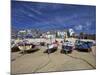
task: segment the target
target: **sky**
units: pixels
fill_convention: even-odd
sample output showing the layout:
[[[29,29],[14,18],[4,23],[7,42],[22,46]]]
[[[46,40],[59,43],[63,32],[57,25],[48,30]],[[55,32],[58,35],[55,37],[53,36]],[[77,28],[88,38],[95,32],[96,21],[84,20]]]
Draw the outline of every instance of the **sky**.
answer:
[[[80,5],[63,4],[51,3],[36,2],[32,2],[16,1],[12,1],[11,4],[11,22],[12,28],[19,29],[39,29],[44,31],[53,30],[63,30],[71,28],[76,32],[78,33],[82,32],[94,34],[96,33],[96,6]]]

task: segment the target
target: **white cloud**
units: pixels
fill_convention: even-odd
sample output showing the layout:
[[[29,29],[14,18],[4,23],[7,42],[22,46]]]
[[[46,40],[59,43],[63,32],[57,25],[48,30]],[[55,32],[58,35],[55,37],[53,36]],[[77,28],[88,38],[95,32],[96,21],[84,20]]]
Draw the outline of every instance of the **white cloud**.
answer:
[[[30,8],[32,11],[40,15],[44,14],[39,11],[32,8]]]
[[[87,26],[91,26],[91,22],[86,22],[86,26],[89,27]]]
[[[77,30],[82,30],[83,29],[83,25],[76,25],[74,28]]]

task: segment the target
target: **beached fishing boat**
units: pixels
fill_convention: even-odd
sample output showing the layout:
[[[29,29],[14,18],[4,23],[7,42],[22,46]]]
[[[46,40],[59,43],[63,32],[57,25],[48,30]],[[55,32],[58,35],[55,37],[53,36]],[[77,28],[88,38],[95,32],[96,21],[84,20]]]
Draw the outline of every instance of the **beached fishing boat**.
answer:
[[[54,52],[58,49],[58,45],[59,45],[57,40],[51,40],[50,38],[50,42],[46,43],[47,47],[47,48],[44,52],[44,53],[48,53],[49,54]]]
[[[57,50],[58,49],[58,45],[55,43],[51,43],[53,44],[48,44],[47,47],[47,53],[49,54]]]
[[[23,54],[25,51],[30,51],[35,50],[33,49],[37,46],[35,44],[28,42],[30,41],[24,40],[19,42],[18,41],[17,46],[21,52],[22,50]]]
[[[24,51],[29,50],[33,47],[32,46],[31,44],[25,44],[27,43],[23,44],[19,44],[18,47],[21,51]]]
[[[11,40],[11,52],[15,52],[20,51],[17,44],[16,45],[15,40]]]
[[[63,42],[62,45],[61,53],[65,53],[66,54],[67,53],[71,53],[74,47],[74,43],[70,41],[66,40],[68,41]]]
[[[92,41],[84,40],[76,40],[75,44],[75,48],[80,51],[89,51],[87,52],[91,51],[91,47],[93,46],[93,42]]]
[[[18,44],[14,44],[12,45],[11,46],[11,52],[15,52],[20,51],[17,45]]]
[[[47,48],[45,52],[46,53],[51,54],[49,53],[55,52],[58,48],[58,41],[56,39],[55,42],[49,43],[47,44]]]

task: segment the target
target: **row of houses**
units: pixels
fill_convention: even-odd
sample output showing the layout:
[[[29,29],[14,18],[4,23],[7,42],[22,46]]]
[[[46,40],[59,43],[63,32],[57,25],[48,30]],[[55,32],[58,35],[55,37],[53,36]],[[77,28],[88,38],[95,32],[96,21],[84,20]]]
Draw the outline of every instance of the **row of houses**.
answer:
[[[66,38],[70,36],[73,36],[75,32],[74,31],[73,29],[65,30],[66,31],[62,30],[64,31],[59,30],[53,31],[53,30],[45,32],[42,32],[38,30],[32,30],[29,29],[25,30],[20,30],[15,34],[12,35],[12,37],[16,36],[16,38]]]

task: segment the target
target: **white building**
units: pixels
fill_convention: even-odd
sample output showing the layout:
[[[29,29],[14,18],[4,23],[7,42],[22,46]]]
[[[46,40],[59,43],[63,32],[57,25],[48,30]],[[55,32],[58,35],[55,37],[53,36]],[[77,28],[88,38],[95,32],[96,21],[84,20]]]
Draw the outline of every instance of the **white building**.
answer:
[[[74,32],[75,33],[73,29],[70,28],[69,31],[70,36],[73,36]]]
[[[67,32],[62,31],[58,31],[57,34],[58,37],[64,38],[66,36],[67,38]]]
[[[52,34],[48,34],[44,36],[47,37],[45,38],[52,39],[56,37],[56,35]]]
[[[18,33],[18,38],[32,38],[33,36],[31,30],[20,30]]]

